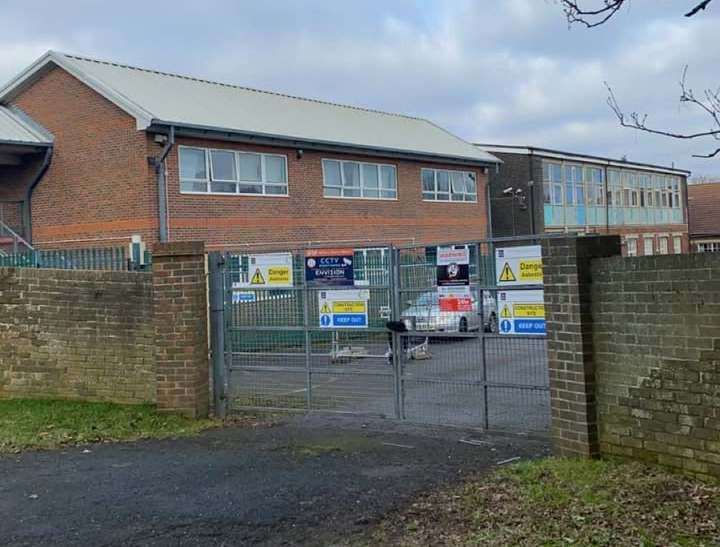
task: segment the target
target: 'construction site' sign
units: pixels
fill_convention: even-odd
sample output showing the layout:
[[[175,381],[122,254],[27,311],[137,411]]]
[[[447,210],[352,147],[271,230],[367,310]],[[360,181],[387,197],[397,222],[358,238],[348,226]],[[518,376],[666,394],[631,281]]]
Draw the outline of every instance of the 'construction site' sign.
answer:
[[[496,249],[496,280],[499,287],[507,287],[525,285],[543,285],[543,274],[541,252],[541,248],[537,245],[530,246],[508,247]]]

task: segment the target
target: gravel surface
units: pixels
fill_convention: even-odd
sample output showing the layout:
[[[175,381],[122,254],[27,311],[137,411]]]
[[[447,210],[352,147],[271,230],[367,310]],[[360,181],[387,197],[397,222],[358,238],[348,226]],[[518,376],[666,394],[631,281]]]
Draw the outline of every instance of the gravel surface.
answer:
[[[0,458],[0,545],[328,545],[362,535],[390,511],[401,509],[406,502],[422,492],[461,480],[464,476],[495,468],[499,462],[517,457],[532,458],[548,455],[549,447],[545,438],[495,435],[460,429],[416,426],[390,421],[340,417],[308,416],[282,419],[278,424],[255,427],[231,427],[208,431],[194,438],[74,447],[58,451],[24,453]]]

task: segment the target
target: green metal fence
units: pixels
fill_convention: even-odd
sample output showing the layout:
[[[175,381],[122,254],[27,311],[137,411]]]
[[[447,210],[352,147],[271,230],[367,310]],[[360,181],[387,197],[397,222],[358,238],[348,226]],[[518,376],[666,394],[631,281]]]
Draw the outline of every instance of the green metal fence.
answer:
[[[128,271],[129,270],[149,270],[151,266],[151,254],[145,250],[144,263],[140,264],[130,259],[126,247],[113,247],[111,248],[73,249],[65,250],[35,250],[14,254],[0,254],[0,267],[44,268],[55,269]]]

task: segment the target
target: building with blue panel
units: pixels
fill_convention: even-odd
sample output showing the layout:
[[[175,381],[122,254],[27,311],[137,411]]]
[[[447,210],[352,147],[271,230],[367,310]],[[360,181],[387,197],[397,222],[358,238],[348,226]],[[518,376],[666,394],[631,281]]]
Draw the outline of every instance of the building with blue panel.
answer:
[[[689,171],[674,168],[538,148],[482,144],[482,149],[489,151],[504,162],[497,170],[491,170],[489,189],[492,232],[495,237],[560,232],[587,234],[598,233],[622,235],[623,253],[629,256],[688,252],[687,180]]]

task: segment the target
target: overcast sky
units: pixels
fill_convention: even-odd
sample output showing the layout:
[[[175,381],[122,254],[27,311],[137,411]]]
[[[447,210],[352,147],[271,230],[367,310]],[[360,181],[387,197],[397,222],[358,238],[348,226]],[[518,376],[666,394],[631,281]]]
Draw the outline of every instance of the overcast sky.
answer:
[[[605,80],[612,85],[623,107],[649,113],[649,122],[660,127],[707,129],[711,124],[688,107],[678,105],[678,83],[684,64],[689,63],[689,80],[697,90],[720,85],[717,63],[720,40],[720,4],[690,20],[681,16],[689,0],[638,0],[608,25],[597,29],[569,28],[555,0],[356,0],[239,1],[227,0],[173,1],[3,0],[0,15],[0,80],[5,81],[50,48],[157,69],[326,100],[427,117],[469,141],[530,145],[670,165],[692,169],[695,175],[720,176],[720,159],[698,160],[690,155],[715,149],[712,142],[676,141],[620,128],[606,104]]]

